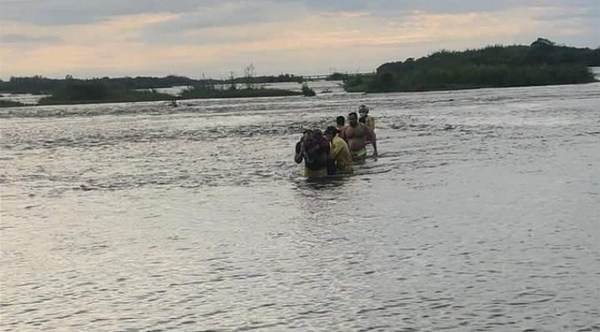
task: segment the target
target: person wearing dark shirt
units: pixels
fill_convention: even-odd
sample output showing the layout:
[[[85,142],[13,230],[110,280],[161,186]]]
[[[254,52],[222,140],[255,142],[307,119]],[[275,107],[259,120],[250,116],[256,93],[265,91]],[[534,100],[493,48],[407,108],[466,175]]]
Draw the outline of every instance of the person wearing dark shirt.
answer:
[[[304,170],[303,175],[308,178],[318,178],[327,176],[327,164],[329,152],[329,143],[320,130],[305,130],[303,136],[299,142],[297,142],[295,150],[295,162],[300,163],[304,161]]]

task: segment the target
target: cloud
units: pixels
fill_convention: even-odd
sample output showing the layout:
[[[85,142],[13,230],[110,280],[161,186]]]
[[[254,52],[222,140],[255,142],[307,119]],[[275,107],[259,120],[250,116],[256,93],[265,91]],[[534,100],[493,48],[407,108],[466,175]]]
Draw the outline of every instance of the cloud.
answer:
[[[112,0],[92,1],[70,0],[0,0],[0,20],[27,22],[42,25],[60,25],[87,24],[101,21],[119,16],[129,16],[141,14],[169,13],[174,14],[185,14],[191,12],[218,13],[223,13],[222,8],[247,8],[244,12],[229,11],[233,16],[225,17],[227,22],[231,19],[245,20],[249,17],[262,15],[253,9],[266,9],[270,7],[289,8],[291,15],[296,10],[318,12],[369,12],[380,15],[390,14],[397,15],[404,12],[424,11],[430,13],[459,13],[477,11],[505,10],[521,6],[522,1],[508,0],[498,1],[490,0],[486,1],[474,0],[406,0],[402,1],[390,0],[371,1],[367,0],[340,0],[334,1],[312,0],[231,0],[227,1],[213,0],[143,0]],[[584,4],[594,0],[577,0]],[[546,3],[561,2],[560,1],[540,1]]]
[[[208,8],[202,8],[177,15],[177,19],[172,21],[152,26],[145,29],[143,38],[145,42],[154,43],[164,43],[169,44],[185,42],[219,43],[242,42],[244,38],[251,39],[266,39],[268,35],[259,36],[251,31],[259,29],[261,25],[293,21],[308,15],[308,11],[295,5],[282,5],[267,1],[244,1],[242,2],[229,2]],[[229,28],[245,29],[246,33],[235,36],[227,32]]]
[[[183,74],[198,77],[203,73],[215,77],[227,76],[230,70],[240,73],[250,63],[254,63],[258,74],[330,72],[332,68],[341,71],[371,71],[384,62],[422,56],[441,49],[460,49],[481,47],[491,44],[529,44],[538,37],[545,37],[560,43],[579,46],[597,46],[596,32],[599,26],[597,5],[585,0],[576,0],[573,5],[565,6],[566,0],[540,0],[526,3],[514,1],[401,1],[282,1],[260,0],[228,1],[156,1],[107,0],[99,3],[65,0],[46,0],[12,1],[0,0],[0,26],[2,46],[0,76],[40,74],[61,77],[68,73],[79,76]]]
[[[16,34],[0,34],[0,42],[7,44],[28,44],[32,43],[37,44],[49,43],[53,43],[60,42],[61,38],[54,36],[32,36]]]
[[[133,16],[141,14],[172,13],[182,13],[202,7],[210,8],[221,1],[214,1],[174,0],[146,0],[142,1],[132,0],[113,0],[91,1],[69,0],[0,0],[0,20],[9,21],[15,21],[40,25],[60,25],[89,24],[111,19],[120,16]]]

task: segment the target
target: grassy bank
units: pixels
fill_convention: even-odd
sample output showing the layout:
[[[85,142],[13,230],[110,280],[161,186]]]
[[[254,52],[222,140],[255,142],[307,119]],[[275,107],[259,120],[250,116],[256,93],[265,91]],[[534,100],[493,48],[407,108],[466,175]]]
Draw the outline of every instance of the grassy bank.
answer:
[[[246,88],[242,89],[216,89],[211,87],[199,86],[195,86],[183,91],[180,96],[181,99],[198,99],[221,98],[240,98],[263,97],[273,97],[290,96],[303,95],[303,93],[299,92],[281,89]]]
[[[112,91],[105,96],[76,97],[78,98],[65,97],[60,95],[53,95],[49,97],[42,98],[37,105],[51,105],[74,104],[114,103],[129,102],[160,101],[165,101],[174,99],[173,96],[152,91],[121,90],[123,91]]]
[[[124,89],[117,86],[106,85],[105,82],[97,80],[75,80],[73,81],[68,81],[53,91],[51,96],[43,98],[39,101],[39,105],[79,104],[100,103],[138,102],[155,101],[170,101],[176,99],[197,99],[220,98],[238,98],[271,97],[304,95],[300,92],[279,89],[248,88],[242,89],[217,89],[211,86],[195,86],[185,90],[178,96],[174,96],[169,94],[160,93],[154,90],[141,90]]]
[[[8,100],[0,100],[0,108],[5,107],[14,107],[27,106],[29,105],[20,102]]]
[[[492,46],[481,49],[458,52],[443,51],[415,60],[410,58],[405,61],[387,63],[380,66],[375,74],[353,76],[345,78],[345,89],[349,92],[382,92],[446,90],[492,87],[508,87],[588,83],[596,81],[588,67],[600,64],[600,49],[593,50],[558,46],[547,40],[540,39],[529,46]]]
[[[421,68],[404,71],[400,73],[387,73],[360,76],[351,78],[346,81],[345,89],[349,92],[401,92],[447,90],[482,88],[551,85],[591,83],[595,81],[594,75],[584,65],[530,65],[518,66],[496,65],[464,65],[451,68]]]

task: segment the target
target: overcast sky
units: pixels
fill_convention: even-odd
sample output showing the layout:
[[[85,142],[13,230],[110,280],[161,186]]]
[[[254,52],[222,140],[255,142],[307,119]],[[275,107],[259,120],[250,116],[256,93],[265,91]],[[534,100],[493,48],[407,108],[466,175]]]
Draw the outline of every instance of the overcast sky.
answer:
[[[529,44],[540,36],[571,46],[596,48],[600,46],[600,0],[381,0],[303,0],[219,0],[95,0],[0,0],[0,77],[40,75],[61,78],[68,74],[78,77],[129,76],[145,75],[160,76],[173,74],[199,78],[203,76],[217,78],[227,77],[231,71],[240,77],[248,65],[253,63],[256,75],[268,75],[284,73],[303,74],[328,74],[334,71],[347,72],[371,72],[382,63],[420,57],[442,49],[461,50],[495,44]]]

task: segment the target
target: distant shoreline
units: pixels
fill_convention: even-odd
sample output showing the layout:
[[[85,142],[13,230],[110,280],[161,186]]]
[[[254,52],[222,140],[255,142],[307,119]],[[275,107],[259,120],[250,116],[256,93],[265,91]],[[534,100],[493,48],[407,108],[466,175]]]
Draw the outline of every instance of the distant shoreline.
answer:
[[[557,45],[547,39],[539,38],[530,45],[498,46],[490,46],[480,49],[461,51],[442,51],[417,59],[410,58],[403,61],[385,63],[378,67],[376,73],[350,77],[346,82],[346,91],[357,92],[408,92],[510,87],[536,86],[591,83],[598,81],[597,76],[589,69],[600,65],[600,49],[578,48]]]
[[[248,98],[299,96],[314,95],[314,91],[308,87],[305,88],[309,90],[295,91],[283,89],[265,88],[228,89],[226,90],[199,88],[193,88],[183,91],[179,96],[164,93],[160,93],[153,90],[149,91],[118,91],[110,92],[106,97],[99,99],[94,98],[76,99],[62,99],[59,97],[50,95],[42,98],[35,104],[31,104],[10,100],[0,100],[0,107],[25,107],[38,106],[71,105],[99,104],[118,103],[149,102],[156,101],[170,102],[170,106],[178,106],[177,102],[185,100],[202,99],[225,99]]]
[[[66,105],[81,105],[100,104],[123,103],[127,103],[160,101],[164,102],[175,103],[188,100],[215,99],[230,99],[253,98],[275,97],[296,96],[301,96],[302,92],[287,90],[283,90],[283,94],[276,93],[272,95],[236,96],[222,97],[194,97],[184,98],[171,95],[166,95],[169,97],[155,99],[137,100],[116,99],[114,100],[97,100],[75,101],[60,101],[56,100],[50,103],[37,104],[33,103],[26,103],[4,99],[0,99],[0,108],[17,107],[55,106]],[[521,86],[508,86],[502,87],[486,86],[446,89],[439,89],[420,91],[396,91],[399,92],[412,92],[416,93],[423,92],[450,91],[473,90],[480,89],[499,88],[537,87],[546,86],[569,85],[579,85],[600,82],[600,67],[591,67],[597,78],[595,81],[584,83],[562,84],[531,85]],[[368,92],[369,94],[388,93],[390,92]],[[359,91],[350,91],[347,93],[366,93]],[[17,96],[26,94],[13,94]],[[263,89],[266,90],[275,90],[273,89]]]
[[[444,91],[471,89],[582,84],[599,82],[600,70],[592,69],[600,66],[600,49],[578,48],[557,45],[547,39],[539,38],[530,45],[490,46],[480,49],[461,51],[442,51],[417,59],[409,58],[404,61],[384,63],[374,73],[362,74],[351,74],[335,73],[318,77],[327,80],[342,80],[345,92],[374,93]],[[304,77],[287,74],[256,77],[249,74],[245,77],[232,77],[226,80],[211,79],[195,80],[183,76],[105,78],[86,80],[76,79],[68,75],[62,80],[45,78],[41,76],[14,78],[7,82],[0,81],[0,93],[25,93],[50,95],[40,99],[37,105],[57,105],[186,100],[190,99],[275,97],[300,95],[314,96],[315,92],[309,88]],[[273,89],[255,88],[261,84],[303,82],[302,92],[285,89]],[[192,87],[176,96],[156,91],[156,89],[173,87],[186,86]],[[36,106],[10,100],[0,100],[0,107]]]

